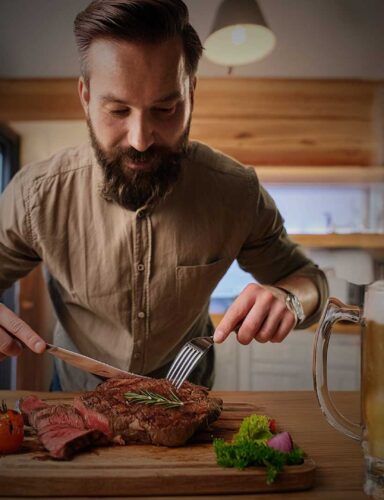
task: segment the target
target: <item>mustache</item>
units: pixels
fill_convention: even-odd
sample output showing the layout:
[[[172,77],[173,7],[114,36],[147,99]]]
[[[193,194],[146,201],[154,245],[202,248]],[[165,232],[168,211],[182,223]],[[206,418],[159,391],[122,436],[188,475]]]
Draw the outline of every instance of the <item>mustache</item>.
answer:
[[[141,152],[132,147],[125,149],[118,147],[115,150],[115,159],[122,160],[129,160],[136,163],[147,162],[155,160],[157,161],[164,157],[164,155],[169,155],[170,153],[168,149],[157,146],[151,146],[146,150]]]

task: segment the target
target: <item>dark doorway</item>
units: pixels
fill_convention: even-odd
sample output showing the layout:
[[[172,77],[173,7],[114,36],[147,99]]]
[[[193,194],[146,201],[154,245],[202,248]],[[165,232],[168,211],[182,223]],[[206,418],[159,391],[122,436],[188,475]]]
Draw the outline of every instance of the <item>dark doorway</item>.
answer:
[[[19,136],[13,132],[10,128],[3,124],[0,124],[0,195],[19,168],[20,144]],[[14,360],[8,358],[0,363],[0,389],[10,389],[12,385],[12,376],[14,369]],[[8,307],[14,311],[16,306],[15,295],[15,286],[13,286],[0,295],[0,300]]]

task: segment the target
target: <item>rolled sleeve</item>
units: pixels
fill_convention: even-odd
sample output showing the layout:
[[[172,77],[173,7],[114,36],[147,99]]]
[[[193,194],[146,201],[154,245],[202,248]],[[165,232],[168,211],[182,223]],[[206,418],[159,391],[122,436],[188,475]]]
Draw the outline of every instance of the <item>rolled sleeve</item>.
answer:
[[[305,277],[311,280],[317,288],[319,296],[319,301],[315,311],[300,325],[300,329],[306,328],[319,319],[328,295],[328,285],[325,275],[312,260],[305,255],[296,243],[290,239],[284,226],[284,221],[273,200],[266,190],[259,183],[255,174],[251,188],[254,204],[253,208],[254,212],[253,222],[248,237],[239,254],[237,259],[241,268],[250,273],[259,283],[271,285],[288,276],[293,275]]]

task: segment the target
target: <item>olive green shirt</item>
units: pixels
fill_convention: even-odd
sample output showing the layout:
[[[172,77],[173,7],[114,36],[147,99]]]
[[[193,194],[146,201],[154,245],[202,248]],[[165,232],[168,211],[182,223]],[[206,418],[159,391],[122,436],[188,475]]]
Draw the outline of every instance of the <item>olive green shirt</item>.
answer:
[[[169,363],[186,340],[204,334],[208,327],[208,307],[210,295],[235,258],[260,283],[271,284],[294,272],[311,278],[320,292],[321,300],[315,313],[303,323],[303,328],[318,319],[326,296],[327,287],[324,275],[287,236],[282,219],[272,199],[259,183],[254,168],[246,168],[232,159],[200,143],[192,142],[188,156],[182,163],[180,178],[171,193],[151,211],[145,207],[133,212],[103,198],[99,191],[104,177],[90,145],[66,149],[48,159],[22,168],[8,186],[0,199],[0,293],[42,261],[47,269],[49,290],[59,323],[54,340],[60,345],[73,348],[84,354],[135,373],[147,374]],[[66,368],[60,367],[64,389],[75,390],[87,382],[77,383]],[[90,379],[87,389],[98,379]]]

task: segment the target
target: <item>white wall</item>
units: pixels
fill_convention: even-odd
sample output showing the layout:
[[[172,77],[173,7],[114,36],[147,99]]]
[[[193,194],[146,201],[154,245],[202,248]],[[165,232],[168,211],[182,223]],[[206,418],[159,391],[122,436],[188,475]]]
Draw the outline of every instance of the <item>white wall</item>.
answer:
[[[277,38],[277,45],[273,53],[263,61],[235,69],[235,76],[310,78],[351,78],[384,79],[384,0],[259,0],[264,13]],[[90,0],[0,0],[0,77],[67,77],[76,76],[78,72],[77,56],[72,33],[72,27],[74,16],[88,4]],[[209,32],[219,0],[186,0],[190,13],[191,21],[204,41]],[[200,76],[221,76],[226,74],[226,69],[210,63],[204,58],[200,66]]]

